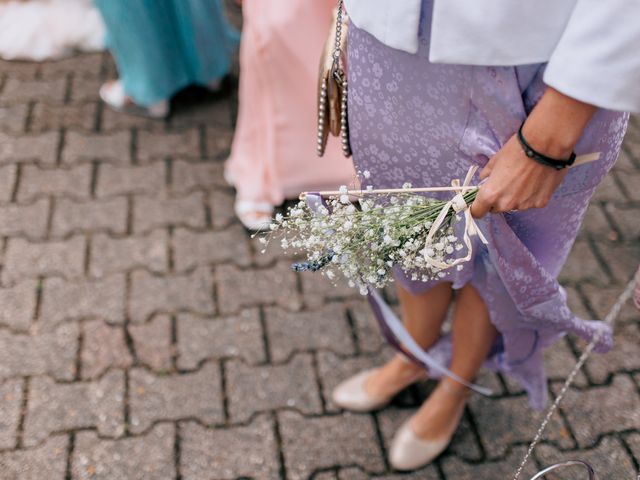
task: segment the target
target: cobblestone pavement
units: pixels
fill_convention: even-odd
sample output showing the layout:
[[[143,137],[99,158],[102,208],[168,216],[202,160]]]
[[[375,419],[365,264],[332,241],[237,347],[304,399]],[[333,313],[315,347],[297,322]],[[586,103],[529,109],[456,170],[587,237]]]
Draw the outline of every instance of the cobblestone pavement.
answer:
[[[318,480],[403,479],[509,479],[542,417],[530,411],[520,387],[501,377],[485,372],[481,381],[500,393],[496,399],[473,397],[452,447],[434,465],[414,474],[391,473],[385,454],[396,426],[416,408],[432,386],[413,387],[402,393],[388,409],[368,416],[341,412],[330,400],[329,391],[341,379],[388,356],[363,300],[348,290],[333,288],[316,275],[298,276],[289,270],[289,261],[273,251],[264,256],[232,216],[233,191],[221,180],[222,161],[228,153],[236,107],[235,90],[196,101],[189,96],[178,102],[174,116],[164,123],[119,115],[101,106],[96,95],[101,82],[116,75],[108,54],[92,54],[44,64],[0,63],[0,472],[1,480],[126,479],[314,479]],[[617,327],[615,351],[590,361],[548,429],[545,443],[536,451],[535,462],[540,467],[558,459],[583,458],[594,462],[603,478],[633,479],[640,463],[640,319],[628,305]],[[616,169],[600,187],[562,277],[574,309],[584,316],[601,319],[640,260],[640,122],[635,119]],[[584,344],[569,337],[548,351],[550,390],[556,393]]]

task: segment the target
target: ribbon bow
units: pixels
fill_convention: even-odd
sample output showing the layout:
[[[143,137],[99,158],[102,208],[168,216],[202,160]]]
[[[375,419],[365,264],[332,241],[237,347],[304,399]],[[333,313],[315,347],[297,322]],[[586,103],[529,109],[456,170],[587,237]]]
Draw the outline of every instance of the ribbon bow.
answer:
[[[434,269],[444,270],[469,261],[473,253],[473,247],[470,236],[478,236],[481,241],[486,245],[488,241],[477,225],[464,198],[464,192],[469,190],[471,181],[478,168],[477,166],[472,166],[468,171],[462,186],[459,179],[452,180],[452,190],[457,193],[450,201],[446,203],[437,217],[431,226],[425,241],[425,252],[432,244],[434,237],[444,222],[452,208],[456,215],[464,211],[465,223],[463,235],[463,242],[467,249],[467,253],[465,257],[459,258],[451,262],[444,262],[424,254],[425,262]]]

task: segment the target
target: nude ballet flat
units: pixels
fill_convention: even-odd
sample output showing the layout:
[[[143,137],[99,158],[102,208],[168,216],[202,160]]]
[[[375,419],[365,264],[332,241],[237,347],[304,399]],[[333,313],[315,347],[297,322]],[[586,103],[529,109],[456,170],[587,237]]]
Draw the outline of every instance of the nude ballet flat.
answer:
[[[363,413],[377,410],[389,403],[392,397],[383,397],[379,398],[371,395],[365,389],[366,382],[371,374],[372,374],[378,369],[370,369],[361,372],[339,384],[334,390],[332,396],[333,402],[340,407],[346,410]]]
[[[332,394],[333,402],[337,405],[346,410],[362,413],[374,411],[379,409],[387,405],[399,391],[420,380],[428,378],[425,372],[420,372],[405,385],[399,388],[397,392],[389,396],[383,397],[377,397],[373,396],[366,391],[366,383],[371,374],[375,373],[379,369],[368,369],[357,374],[339,384],[334,390]]]
[[[397,432],[391,444],[389,452],[389,462],[392,467],[397,470],[404,471],[416,470],[429,464],[444,452],[450,443],[454,435],[461,420],[466,402],[463,402],[457,413],[451,425],[450,431],[446,437],[438,440],[432,440],[420,438],[415,434],[411,425],[411,421],[413,417],[404,422]]]

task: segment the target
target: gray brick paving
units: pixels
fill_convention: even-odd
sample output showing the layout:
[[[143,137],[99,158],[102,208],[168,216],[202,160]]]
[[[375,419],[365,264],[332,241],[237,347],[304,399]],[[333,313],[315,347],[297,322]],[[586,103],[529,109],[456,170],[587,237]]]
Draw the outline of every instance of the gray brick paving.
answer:
[[[229,152],[236,94],[176,106],[175,114],[165,122],[124,116],[98,105],[97,86],[116,74],[110,55],[100,53],[40,64],[0,61],[0,450],[0,478],[10,480],[117,479],[252,480],[365,480],[510,478],[542,416],[529,410],[523,390],[514,381],[485,372],[480,380],[495,390],[498,398],[473,397],[451,446],[435,464],[414,473],[391,472],[384,456],[396,427],[413,413],[434,385],[427,381],[398,394],[389,408],[370,415],[346,414],[331,403],[330,392],[339,381],[359,370],[377,365],[393,354],[381,339],[366,302],[351,291],[335,287],[318,275],[297,276],[289,270],[290,261],[271,245],[265,255],[233,217],[233,190],[222,179],[222,161]],[[628,304],[620,315],[614,352],[590,359],[552,423],[526,472],[561,459],[582,458],[595,464],[602,478],[632,479],[640,466],[640,314]],[[598,190],[562,276],[571,307],[583,318],[603,318],[640,259],[640,120],[634,116],[620,160]],[[571,336],[544,353],[552,392],[557,392],[585,344]]]

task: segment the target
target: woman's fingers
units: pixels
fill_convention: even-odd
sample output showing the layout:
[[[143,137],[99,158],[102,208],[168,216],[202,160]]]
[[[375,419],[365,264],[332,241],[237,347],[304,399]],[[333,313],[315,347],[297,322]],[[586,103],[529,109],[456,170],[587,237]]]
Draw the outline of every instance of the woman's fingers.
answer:
[[[492,171],[495,164],[496,158],[495,154],[489,160],[485,166],[481,171],[479,176],[481,180],[488,178]]]
[[[481,187],[478,191],[478,193],[474,201],[471,206],[471,213],[474,218],[481,218],[491,211],[494,205],[494,198],[486,193],[487,191],[486,187]]]

